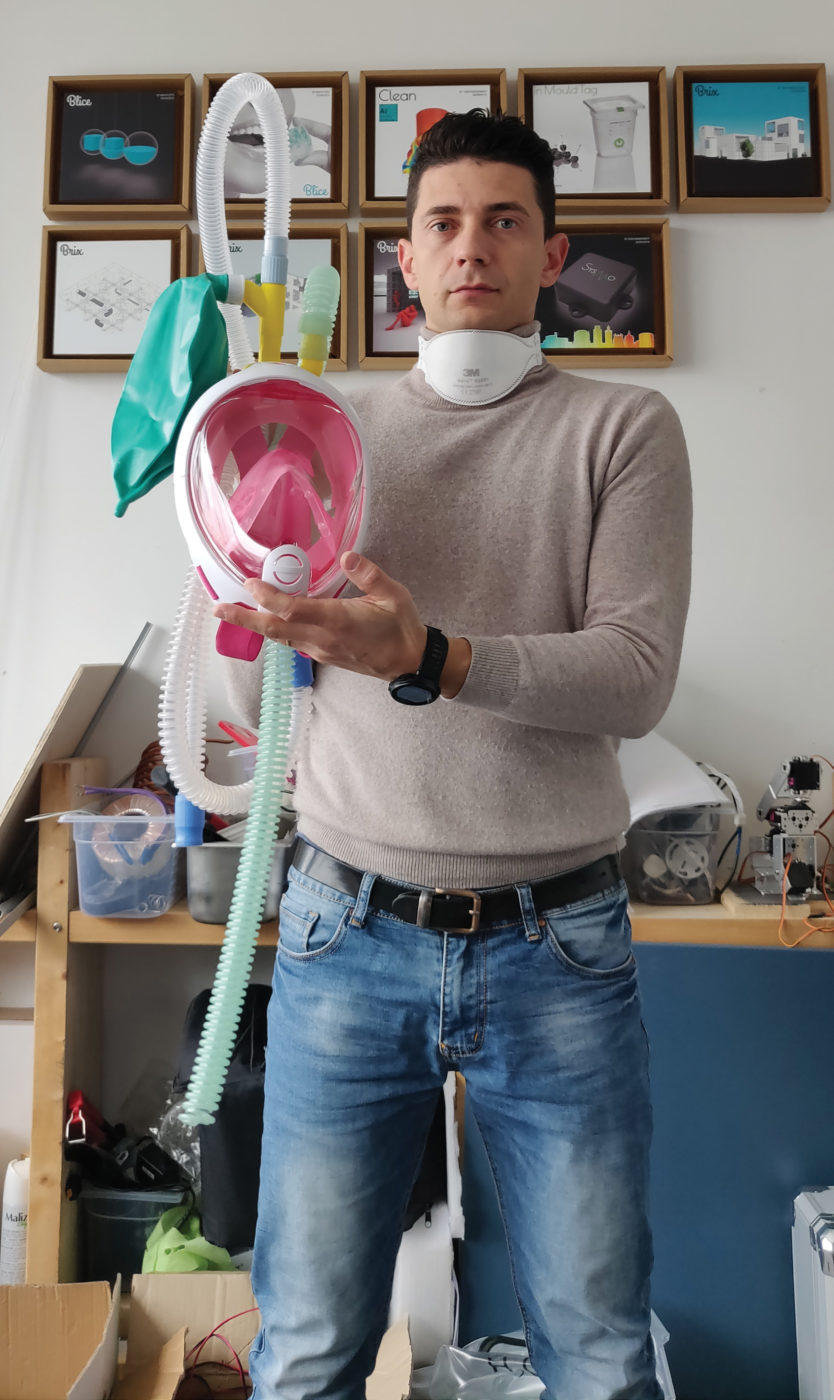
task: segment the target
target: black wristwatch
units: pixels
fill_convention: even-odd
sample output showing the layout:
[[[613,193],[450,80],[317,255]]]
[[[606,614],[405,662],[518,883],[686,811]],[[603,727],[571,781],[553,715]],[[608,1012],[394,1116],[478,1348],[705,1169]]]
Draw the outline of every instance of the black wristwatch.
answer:
[[[414,706],[428,704],[436,700],[440,694],[440,677],[447,657],[449,644],[442,631],[427,625],[427,642],[419,668],[416,672],[403,674],[397,677],[389,683],[389,692],[394,699],[401,703]]]

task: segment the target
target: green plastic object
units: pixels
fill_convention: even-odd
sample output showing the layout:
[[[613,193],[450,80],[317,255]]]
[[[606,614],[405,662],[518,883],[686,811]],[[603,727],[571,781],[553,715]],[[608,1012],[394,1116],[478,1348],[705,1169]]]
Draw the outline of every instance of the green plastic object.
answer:
[[[234,1266],[228,1253],[224,1248],[210,1244],[200,1233],[200,1220],[196,1211],[189,1211],[183,1219],[183,1208],[179,1205],[164,1212],[148,1238],[142,1265],[142,1273],[175,1273],[206,1271],[231,1271]]]
[[[185,416],[199,397],[227,374],[228,350],[226,327],[216,299],[225,297],[225,279],[203,275],[175,280],[155,301],[128,372],[111,428],[111,452],[118,502],[114,513],[121,518],[130,503],[138,499],[172,472],[177,438]]]
[[[257,761],[254,774],[252,799],[229,916],[207,1011],[180,1117],[188,1125],[212,1124],[219,1104],[233,1051],[264,910],[290,750],[293,701],[293,652],[286,646],[269,640],[265,644]]]

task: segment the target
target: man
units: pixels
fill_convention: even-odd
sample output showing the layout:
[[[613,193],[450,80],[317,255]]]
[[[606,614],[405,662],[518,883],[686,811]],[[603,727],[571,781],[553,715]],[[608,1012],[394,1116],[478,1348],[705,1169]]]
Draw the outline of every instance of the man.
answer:
[[[449,1070],[461,1070],[495,1176],[531,1358],[549,1400],[657,1400],[649,1336],[650,1237],[645,1213],[650,1120],[646,1055],[626,905],[616,854],[629,818],[616,755],[617,739],[650,731],[668,704],[676,675],[689,587],[690,499],[686,453],[677,417],[658,393],[564,374],[541,360],[533,314],[539,289],[555,284],[569,245],[555,228],[551,150],[515,118],[446,116],[424,139],[409,180],[408,231],[398,254],[406,284],[419,290],[428,326],[419,365],[392,385],[386,380],[355,396],[374,474],[366,557],[342,558],[356,596],[335,600],[292,599],[252,580],[259,631],[310,654],[319,664],[312,716],[298,759],[299,847],[282,907],[273,994],[254,1285],[264,1322],[250,1359],[257,1400],[360,1400],[384,1326],[403,1215],[439,1090]],[[252,612],[220,605],[218,616],[252,625]],[[237,686],[242,708],[253,701],[252,674]]]

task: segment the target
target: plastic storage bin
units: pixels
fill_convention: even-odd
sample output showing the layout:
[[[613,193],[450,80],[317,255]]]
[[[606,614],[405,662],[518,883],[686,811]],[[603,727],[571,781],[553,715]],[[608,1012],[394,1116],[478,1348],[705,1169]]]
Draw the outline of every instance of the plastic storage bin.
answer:
[[[178,851],[174,847],[174,817],[166,814],[155,816],[74,812],[63,814],[58,820],[72,823],[76,857],[80,909],[89,915],[125,918],[151,918],[167,913],[177,897],[176,878],[178,866]]]
[[[227,924],[242,847],[225,841],[187,848],[187,898],[189,913],[196,921],[217,924]],[[276,843],[268,887],[263,919],[268,922],[277,916],[281,895],[285,885],[295,836]]]
[[[86,1281],[105,1279],[112,1285],[117,1274],[122,1274],[122,1289],[129,1289],[129,1279],[135,1271],[140,1273],[147,1239],[162,1214],[182,1200],[182,1190],[136,1191],[85,1186],[80,1197],[83,1221],[84,1277]]]
[[[238,783],[253,779],[257,760],[258,750],[257,744],[244,747],[230,748],[227,753],[227,758],[233,773],[233,782]]]
[[[646,903],[679,905],[710,903],[715,897],[719,851],[721,808],[687,807],[656,814],[634,823],[627,834],[622,860],[623,874],[632,898]]]

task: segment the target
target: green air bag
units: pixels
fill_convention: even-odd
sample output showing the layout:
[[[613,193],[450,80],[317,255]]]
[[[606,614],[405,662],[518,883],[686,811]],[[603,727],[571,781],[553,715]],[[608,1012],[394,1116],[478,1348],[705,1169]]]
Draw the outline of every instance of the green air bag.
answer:
[[[172,472],[177,438],[187,412],[200,396],[226,375],[228,360],[227,332],[216,298],[226,291],[217,284],[225,280],[204,275],[175,280],[155,301],[128,371],[111,429],[111,453],[118,500],[115,512],[121,518],[130,503],[138,499]]]

